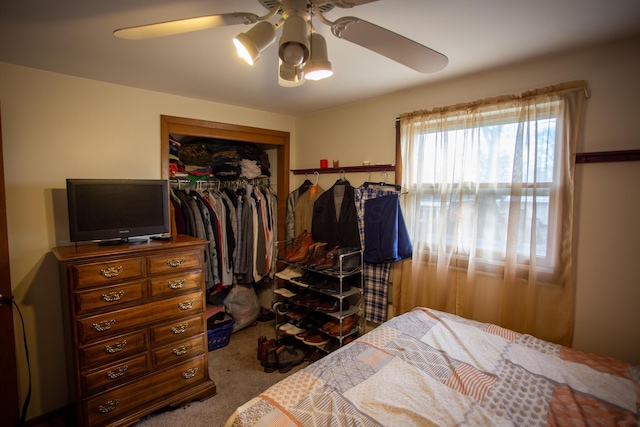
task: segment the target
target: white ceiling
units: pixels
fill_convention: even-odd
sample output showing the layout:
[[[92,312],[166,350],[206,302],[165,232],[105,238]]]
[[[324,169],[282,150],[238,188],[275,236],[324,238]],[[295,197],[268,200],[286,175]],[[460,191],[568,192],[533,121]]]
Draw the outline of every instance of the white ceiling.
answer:
[[[0,4],[0,61],[118,84],[297,116],[405,89],[532,58],[640,33],[640,0],[381,0],[347,9],[335,8],[325,15],[333,21],[342,16],[355,16],[403,35],[448,56],[449,64],[444,70],[433,74],[422,74],[349,42],[335,38],[327,26],[315,21],[315,29],[326,37],[334,74],[331,78],[292,88],[279,87],[277,76],[277,44],[272,45],[252,68],[237,57],[231,39],[250,27],[239,25],[140,41],[125,40],[114,37],[112,31],[119,28],[197,16],[241,11],[264,15],[267,10],[255,0],[3,0]]]

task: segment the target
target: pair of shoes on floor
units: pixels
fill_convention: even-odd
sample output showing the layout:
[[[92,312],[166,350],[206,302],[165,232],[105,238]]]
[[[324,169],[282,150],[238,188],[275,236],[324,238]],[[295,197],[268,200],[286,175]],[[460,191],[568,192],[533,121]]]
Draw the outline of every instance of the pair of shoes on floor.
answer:
[[[266,358],[264,368],[264,373],[269,373],[273,372],[277,369],[281,373],[287,373],[294,367],[303,362],[305,357],[305,352],[302,348],[292,347],[282,345],[276,348],[269,348],[266,353]]]
[[[260,362],[261,366],[265,366],[267,350],[271,348],[276,348],[276,341],[273,339],[267,339],[266,336],[260,336],[258,339],[257,357]]]

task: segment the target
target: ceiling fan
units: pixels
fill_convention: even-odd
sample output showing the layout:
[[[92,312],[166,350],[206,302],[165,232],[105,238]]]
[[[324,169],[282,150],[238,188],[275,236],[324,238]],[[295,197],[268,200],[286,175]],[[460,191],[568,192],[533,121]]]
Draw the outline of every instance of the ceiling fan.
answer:
[[[333,35],[361,46],[421,73],[430,73],[442,70],[448,63],[448,58],[443,54],[396,33],[361,19],[350,16],[342,17],[334,21],[327,19],[323,14],[335,7],[350,8],[378,0],[257,0],[270,12],[263,16],[247,12],[236,12],[182,19],[118,29],[113,32],[118,38],[138,40],[160,37],[237,24],[255,24],[249,31],[239,34],[233,41],[241,58],[251,65],[259,58],[261,53],[275,41],[277,29],[282,26],[282,34],[279,41],[279,81],[282,86],[298,86],[306,80],[319,80],[333,75],[328,57],[325,38],[316,32],[311,22],[312,16],[316,16],[321,23],[330,26]],[[282,16],[274,23],[268,22],[278,14]]]

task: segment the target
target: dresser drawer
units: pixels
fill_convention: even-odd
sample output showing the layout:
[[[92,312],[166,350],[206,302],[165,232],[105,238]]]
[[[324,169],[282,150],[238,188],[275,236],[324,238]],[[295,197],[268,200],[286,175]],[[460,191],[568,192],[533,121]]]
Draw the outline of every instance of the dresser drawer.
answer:
[[[183,251],[167,252],[166,254],[149,256],[148,258],[150,274],[160,274],[184,270],[201,268],[203,263],[202,252],[195,250]]]
[[[205,329],[203,315],[199,315],[183,319],[176,320],[151,328],[151,339],[154,346],[159,343],[163,343],[167,342],[180,340],[198,334],[203,333]]]
[[[146,280],[136,282],[124,283],[112,286],[102,287],[85,291],[75,292],[76,306],[76,312],[79,314],[92,310],[110,308],[116,307],[125,303],[142,300],[144,297],[144,293],[146,285]]]
[[[152,297],[175,294],[182,291],[196,289],[201,289],[203,286],[203,279],[201,271],[192,271],[190,272],[185,272],[180,274],[161,276],[150,280],[151,284],[151,295]]]
[[[147,351],[148,336],[147,331],[140,331],[132,333],[125,334],[85,347],[78,348],[79,358],[79,364],[81,369],[88,367],[115,362],[133,355]]]
[[[156,366],[161,366],[169,364],[173,364],[179,361],[198,355],[205,353],[204,349],[205,337],[201,334],[190,339],[177,342],[154,351],[154,358]]]
[[[124,281],[143,277],[145,274],[145,257],[137,257],[135,258],[117,259],[106,261],[76,265],[72,267],[74,279],[74,286],[78,289],[110,283],[118,283]]]
[[[150,402],[170,393],[175,393],[184,388],[201,382],[208,378],[208,372],[204,372],[206,354],[160,371],[157,371],[138,380],[131,384],[127,384],[112,390],[107,391],[83,402],[85,421],[86,425],[102,425],[112,420],[122,417],[130,410],[140,407],[144,407]]]
[[[149,360],[146,353],[106,367],[89,372],[81,374],[84,393],[92,393],[106,386],[113,386],[145,373],[149,370]]]
[[[97,339],[101,339],[114,334],[118,334],[142,327],[161,320],[180,317],[203,312],[203,295],[201,291],[191,293],[149,303],[139,306],[126,308],[83,318],[77,320],[77,327],[78,341],[81,343]]]

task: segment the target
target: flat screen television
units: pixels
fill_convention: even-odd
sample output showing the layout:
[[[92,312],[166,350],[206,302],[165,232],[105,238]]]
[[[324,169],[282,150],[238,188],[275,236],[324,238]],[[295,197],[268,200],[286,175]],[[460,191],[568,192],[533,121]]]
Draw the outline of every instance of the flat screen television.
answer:
[[[168,193],[168,184],[166,180],[141,179],[66,179],[70,237],[71,242],[97,241],[101,244],[135,243],[147,240],[139,237],[158,235],[169,232]]]

